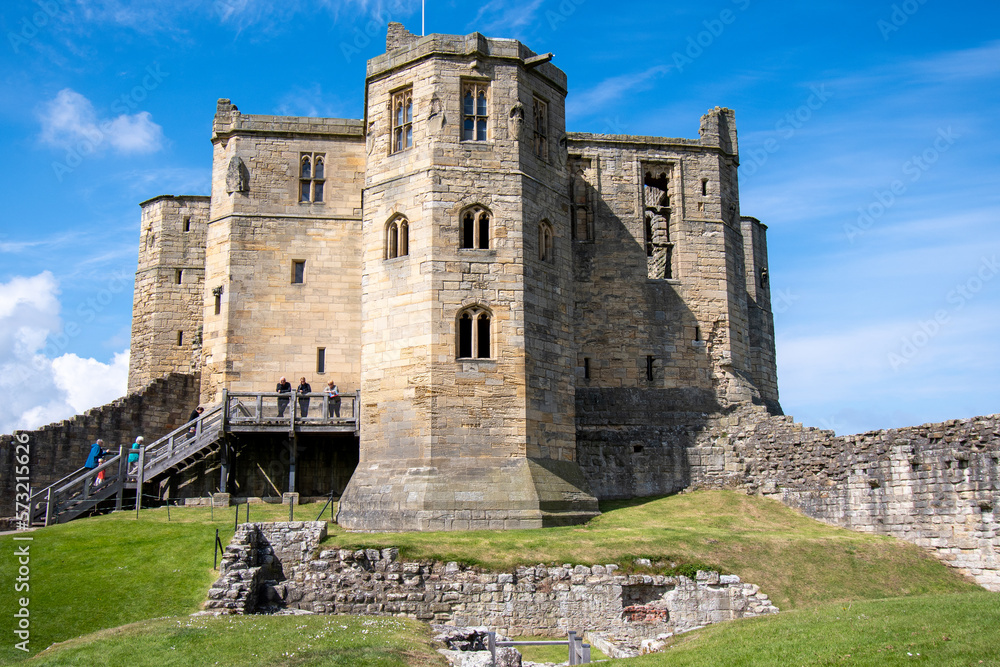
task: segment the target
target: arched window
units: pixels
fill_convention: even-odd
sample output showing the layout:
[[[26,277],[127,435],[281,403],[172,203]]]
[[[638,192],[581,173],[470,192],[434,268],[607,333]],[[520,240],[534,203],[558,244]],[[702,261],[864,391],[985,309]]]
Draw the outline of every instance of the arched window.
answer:
[[[396,216],[387,223],[385,231],[385,246],[384,259],[391,259],[402,256],[408,255],[408,222],[406,218],[402,216]]]
[[[457,358],[491,358],[491,314],[481,306],[472,306],[460,312],[457,324]]]
[[[488,249],[490,245],[490,212],[482,206],[477,205],[465,210],[461,215],[461,248],[480,249]]]
[[[318,153],[302,153],[300,157],[300,186],[299,193],[301,202],[308,202],[321,203],[324,199],[324,154]]]
[[[539,259],[546,262],[554,262],[554,233],[551,224],[546,220],[539,222]]]

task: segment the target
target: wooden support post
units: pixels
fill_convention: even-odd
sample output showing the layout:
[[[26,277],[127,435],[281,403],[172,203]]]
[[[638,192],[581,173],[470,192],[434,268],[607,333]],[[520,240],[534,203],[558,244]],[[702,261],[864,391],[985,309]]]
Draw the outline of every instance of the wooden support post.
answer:
[[[139,455],[138,466],[136,476],[136,519],[138,519],[141,506],[141,499],[144,471],[144,458],[145,448],[141,447],[139,450]]]
[[[219,488],[219,493],[226,493],[228,488],[229,468],[229,451],[228,438],[224,434],[220,434],[222,438],[221,451],[220,481]]]
[[[123,503],[123,498],[125,487],[125,481],[128,469],[126,449],[124,445],[120,446],[117,486],[116,502],[115,511],[121,511]]]
[[[52,496],[52,488],[51,486],[47,489],[46,498],[46,508],[44,526],[49,526],[51,521],[52,515],[52,505],[53,501]]]
[[[569,656],[568,665],[575,665],[579,664],[576,658],[577,657],[576,644],[576,631],[568,631]]]
[[[297,454],[297,434],[293,431],[291,435],[290,450],[289,478],[288,489],[288,493],[294,493],[296,489],[296,476]]]

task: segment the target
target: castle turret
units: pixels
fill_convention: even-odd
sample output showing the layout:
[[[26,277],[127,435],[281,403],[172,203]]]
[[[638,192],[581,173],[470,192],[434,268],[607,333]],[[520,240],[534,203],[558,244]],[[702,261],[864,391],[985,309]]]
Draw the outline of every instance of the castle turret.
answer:
[[[128,392],[138,391],[154,380],[173,372],[194,373],[198,372],[202,333],[202,310],[205,264],[205,242],[209,208],[209,197],[164,195],[142,202],[138,267],[134,296]]]
[[[390,53],[369,61],[366,100],[367,159],[363,217],[362,388],[361,462],[341,500],[338,521],[347,528],[374,530],[512,528],[584,521],[597,513],[597,502],[587,491],[575,457],[574,388],[575,351],[571,332],[572,272],[564,126],[565,74],[550,64],[551,55],[538,56],[516,41],[487,39],[481,35],[415,37],[390,26]]]

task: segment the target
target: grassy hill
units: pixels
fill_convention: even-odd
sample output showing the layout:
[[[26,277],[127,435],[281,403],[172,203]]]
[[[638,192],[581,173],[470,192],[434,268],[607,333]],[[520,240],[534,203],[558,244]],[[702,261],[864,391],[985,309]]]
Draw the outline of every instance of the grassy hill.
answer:
[[[822,524],[773,500],[727,491],[700,491],[661,498],[602,503],[602,515],[584,525],[534,530],[383,534],[347,533],[332,525],[327,544],[348,548],[399,546],[403,557],[461,561],[497,570],[538,563],[618,564],[630,570],[635,558],[647,557],[666,572],[672,563],[712,566],[759,585],[782,611],[827,602],[979,590],[917,546],[889,537],[864,534]]]
[[[674,565],[709,563],[761,586],[783,611],[829,609],[854,601],[925,595],[900,602],[903,606],[937,598],[962,613],[950,600],[996,600],[914,546],[889,538],[855,533],[817,523],[773,501],[725,491],[704,491],[658,499],[604,504],[604,514],[584,526],[527,531],[448,533],[347,534],[332,524],[327,544],[350,548],[385,545],[400,546],[404,557],[463,561],[498,568],[537,563],[617,563],[628,569],[637,557],[648,557],[663,571]],[[139,621],[190,614],[198,609],[216,575],[211,568],[216,527],[225,545],[232,536],[234,509],[212,512],[207,508],[174,508],[169,522],[165,509],[143,510],[138,520],[132,512],[80,520],[31,532],[30,597],[32,655],[50,644]],[[173,629],[169,625],[141,624],[86,638],[103,643],[120,631],[131,638],[122,646],[144,647],[138,635],[150,634],[149,654],[169,650]],[[0,576],[0,600],[5,610],[15,610],[14,569],[5,565]],[[287,519],[287,507],[254,505],[250,517],[254,521]],[[16,662],[26,658],[9,640],[0,645],[0,662]],[[812,626],[804,620],[800,634],[825,633],[826,616],[819,616]],[[16,547],[11,536],[2,536],[0,549],[7,564]],[[297,508],[296,519],[315,519],[319,504]],[[396,656],[406,664],[423,664],[427,656],[418,652]],[[13,638],[12,616],[5,612],[0,627],[3,637]],[[282,633],[274,631],[275,650],[292,651],[296,639],[281,647]],[[294,629],[301,616],[267,620]],[[418,630],[404,630],[416,646],[420,643]],[[338,634],[336,623],[323,631],[328,637]],[[97,664],[82,658],[80,662],[63,661],[50,664]],[[197,642],[180,644],[202,652]],[[156,664],[203,664],[179,661]]]

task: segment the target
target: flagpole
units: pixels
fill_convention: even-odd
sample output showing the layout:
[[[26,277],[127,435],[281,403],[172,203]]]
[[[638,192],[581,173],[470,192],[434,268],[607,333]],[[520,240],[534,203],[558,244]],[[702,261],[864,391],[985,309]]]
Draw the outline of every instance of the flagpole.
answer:
[[[426,0],[422,0],[422,36],[425,36],[425,4]]]

